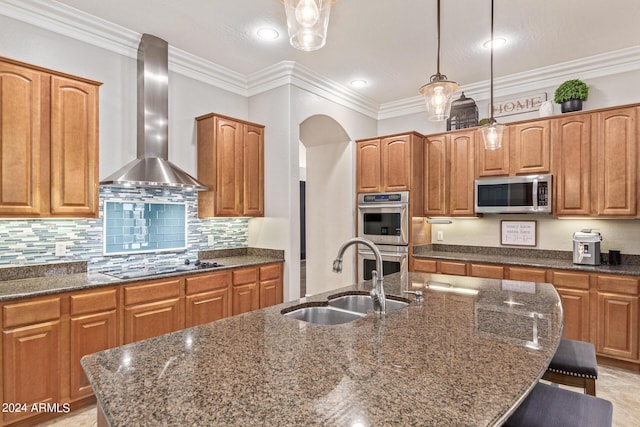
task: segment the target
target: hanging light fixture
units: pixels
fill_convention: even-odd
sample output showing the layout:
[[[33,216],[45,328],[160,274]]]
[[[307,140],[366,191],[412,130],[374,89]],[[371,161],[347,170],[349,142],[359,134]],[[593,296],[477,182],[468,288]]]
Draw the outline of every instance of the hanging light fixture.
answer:
[[[419,93],[424,96],[426,104],[428,117],[430,121],[439,121],[446,120],[449,116],[453,94],[458,89],[459,85],[455,82],[447,80],[447,76],[440,73],[440,0],[437,0],[437,70],[436,74],[430,77],[430,82],[424,85],[419,89]]]
[[[490,118],[488,123],[480,128],[485,148],[488,150],[495,150],[501,148],[502,144],[502,139],[505,126],[498,123],[493,116],[494,111],[493,102],[493,56],[494,48],[492,42],[490,61],[491,65],[490,80]],[[493,40],[494,24],[494,0],[491,0],[491,40]]]
[[[288,31],[290,43],[294,48],[305,51],[313,51],[321,48],[326,44],[327,30],[331,6],[336,0],[280,0],[284,3],[286,15]]]

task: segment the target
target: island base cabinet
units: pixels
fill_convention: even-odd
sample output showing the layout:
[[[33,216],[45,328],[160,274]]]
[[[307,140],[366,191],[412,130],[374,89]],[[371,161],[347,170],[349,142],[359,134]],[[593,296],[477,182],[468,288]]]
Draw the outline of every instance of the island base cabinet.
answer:
[[[34,403],[46,403],[53,404],[60,403],[61,349],[60,341],[61,337],[61,327],[59,319],[10,330],[3,331],[3,379],[2,383],[3,393],[2,402],[9,404],[27,404],[26,412],[3,412],[3,423],[9,423],[33,415],[29,410],[30,405]]]
[[[638,361],[638,297],[616,294],[599,292],[597,299],[597,318],[597,341],[596,350],[598,354],[619,358]]]

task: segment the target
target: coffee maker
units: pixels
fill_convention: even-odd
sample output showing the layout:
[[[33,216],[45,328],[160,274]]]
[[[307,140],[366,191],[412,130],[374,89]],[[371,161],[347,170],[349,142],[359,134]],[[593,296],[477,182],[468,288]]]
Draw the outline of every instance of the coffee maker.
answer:
[[[600,253],[600,244],[602,237],[599,232],[595,232],[590,229],[584,229],[573,233],[573,264],[592,265],[599,265],[601,260]]]

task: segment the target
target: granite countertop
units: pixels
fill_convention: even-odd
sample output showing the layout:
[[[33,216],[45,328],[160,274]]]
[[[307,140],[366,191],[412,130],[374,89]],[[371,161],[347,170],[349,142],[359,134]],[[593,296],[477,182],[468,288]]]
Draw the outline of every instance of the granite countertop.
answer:
[[[622,275],[640,275],[640,257],[632,255],[623,255],[623,265],[614,265],[604,264],[593,266],[572,264],[572,252],[531,249],[524,249],[493,247],[481,247],[433,244],[433,245],[414,246],[413,251],[413,258],[429,258],[470,262],[476,262],[523,266],[530,267],[547,268]]]
[[[326,301],[327,296],[346,291],[370,289],[370,281],[297,301],[278,305],[86,356],[81,361],[108,423],[113,426],[160,425],[228,426],[233,425],[404,425],[500,425],[543,374],[558,345],[562,329],[562,310],[558,295],[550,284],[416,273],[397,273],[384,278],[386,295],[401,295],[404,289],[423,289],[425,297],[422,302],[413,302],[407,307],[389,312],[381,319],[371,313],[353,322],[332,326],[320,326],[282,316],[280,311],[300,303]]]
[[[82,290],[142,281],[214,271],[220,271],[234,268],[245,267],[284,261],[284,251],[252,248],[242,248],[211,251],[204,251],[199,254],[202,261],[216,261],[223,265],[216,267],[174,271],[151,276],[122,279],[103,272],[87,272],[87,262],[54,263],[47,265],[39,265],[24,267],[10,267],[0,268],[0,302],[18,299],[56,294],[65,292]]]

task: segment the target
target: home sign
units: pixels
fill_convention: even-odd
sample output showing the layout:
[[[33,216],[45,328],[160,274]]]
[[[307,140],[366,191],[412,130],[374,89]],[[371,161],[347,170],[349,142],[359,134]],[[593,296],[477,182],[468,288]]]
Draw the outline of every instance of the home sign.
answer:
[[[499,101],[494,102],[494,111],[493,116],[498,117],[534,111],[538,110],[543,102],[547,100],[547,93],[541,93],[543,94],[529,95],[515,99]]]

